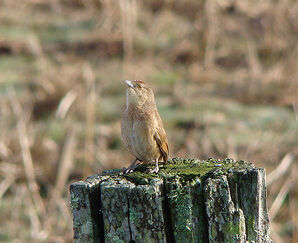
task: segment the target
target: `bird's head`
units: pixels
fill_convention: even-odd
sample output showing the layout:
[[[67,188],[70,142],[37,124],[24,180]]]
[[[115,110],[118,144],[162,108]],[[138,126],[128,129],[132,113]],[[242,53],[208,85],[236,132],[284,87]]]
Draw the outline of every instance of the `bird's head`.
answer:
[[[139,80],[129,81],[131,80],[125,80],[125,82],[128,86],[126,94],[126,104],[127,106],[132,105],[137,106],[141,106],[145,104],[151,105],[155,105],[154,96],[153,92],[151,88],[146,82]]]

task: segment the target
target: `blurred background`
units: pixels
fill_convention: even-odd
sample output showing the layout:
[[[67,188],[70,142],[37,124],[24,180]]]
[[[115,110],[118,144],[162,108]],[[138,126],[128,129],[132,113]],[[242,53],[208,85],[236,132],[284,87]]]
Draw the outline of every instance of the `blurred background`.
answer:
[[[142,0],[52,0],[0,0],[0,219],[0,242],[72,242],[72,219],[69,208],[69,184],[106,169],[121,168],[128,165],[133,158],[122,144],[120,133],[120,116],[125,107],[125,90],[124,79],[141,79],[150,83],[155,93],[157,103],[168,137],[171,156],[206,158],[213,157],[221,159],[228,157],[253,162],[257,166],[267,168],[268,204],[271,223],[271,235],[275,242],[298,242],[297,229],[298,201],[297,197],[298,113],[298,71],[297,66],[298,2],[294,0],[243,1],[229,0]]]

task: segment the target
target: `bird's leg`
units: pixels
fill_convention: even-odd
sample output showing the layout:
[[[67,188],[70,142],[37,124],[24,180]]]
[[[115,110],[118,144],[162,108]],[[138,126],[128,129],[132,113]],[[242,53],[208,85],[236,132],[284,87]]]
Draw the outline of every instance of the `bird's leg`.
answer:
[[[159,170],[158,159],[156,159],[154,160],[155,164],[155,168],[154,169],[150,169],[149,172],[154,173],[156,173],[157,174]]]
[[[136,162],[138,161],[137,157],[129,166],[130,167],[125,168],[125,167],[122,169],[123,173],[128,174],[126,173],[131,173],[142,163]]]

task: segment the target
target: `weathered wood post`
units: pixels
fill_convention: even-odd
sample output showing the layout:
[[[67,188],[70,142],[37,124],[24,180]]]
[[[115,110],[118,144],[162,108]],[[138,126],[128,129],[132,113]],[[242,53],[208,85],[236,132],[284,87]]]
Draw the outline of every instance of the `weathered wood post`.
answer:
[[[141,166],[136,172],[124,175],[120,170],[111,170],[95,176],[90,177],[86,180],[73,183],[70,187],[71,199],[71,208],[73,215],[74,238],[76,242],[192,242],[271,242],[269,235],[269,223],[266,204],[265,170],[261,168],[256,168],[250,163],[243,161],[235,161],[227,159],[221,161],[212,159],[201,161],[194,159],[187,159],[175,158],[170,160],[168,164],[162,166],[159,174],[146,173],[149,167]]]

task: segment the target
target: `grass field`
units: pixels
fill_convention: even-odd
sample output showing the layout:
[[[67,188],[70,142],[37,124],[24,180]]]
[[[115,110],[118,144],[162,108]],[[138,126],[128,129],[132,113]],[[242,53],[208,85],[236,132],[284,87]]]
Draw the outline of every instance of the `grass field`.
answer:
[[[127,0],[57,0],[53,1],[39,0],[0,0],[0,203],[0,242],[72,242],[72,220],[68,203],[68,188],[70,183],[109,168],[118,168],[128,165],[133,158],[122,144],[120,133],[120,117],[125,105],[125,79],[140,79],[149,82],[155,91],[156,100],[168,137],[171,156],[206,158],[230,158],[247,160],[267,169],[268,178],[268,201],[273,242],[297,242],[298,192],[296,185],[297,177],[298,135],[298,80],[297,57],[298,21],[297,16],[298,4],[296,0],[258,1],[177,0],[145,1]]]

